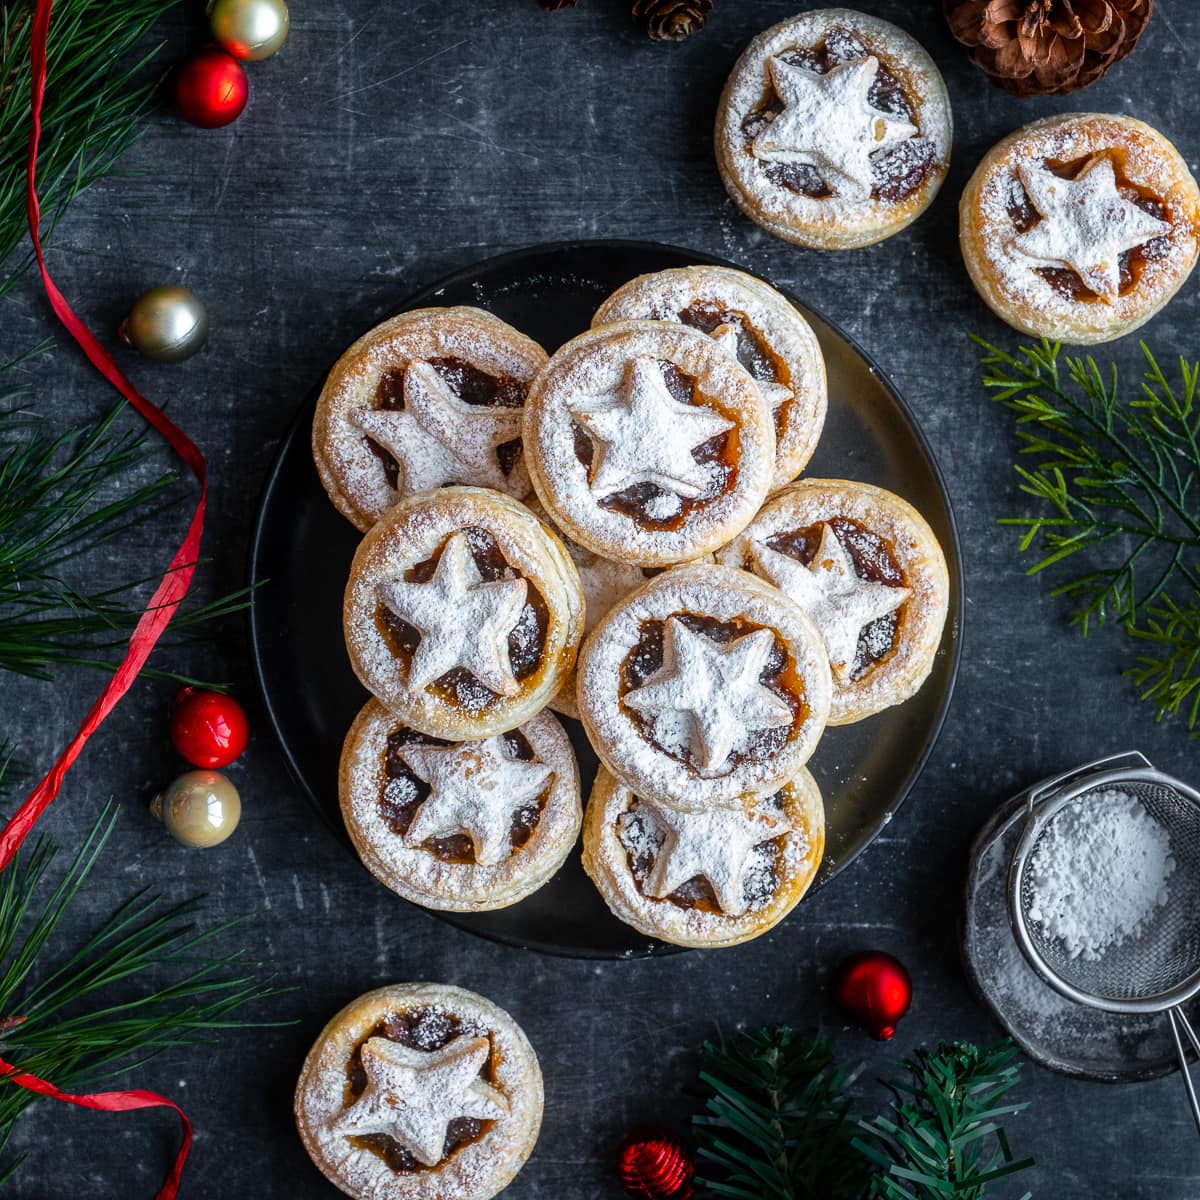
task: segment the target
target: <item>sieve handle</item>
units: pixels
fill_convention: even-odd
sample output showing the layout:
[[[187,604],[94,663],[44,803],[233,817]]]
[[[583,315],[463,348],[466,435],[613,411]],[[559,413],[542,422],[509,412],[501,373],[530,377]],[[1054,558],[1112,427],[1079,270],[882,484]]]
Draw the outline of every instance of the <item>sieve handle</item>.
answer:
[[[1180,1006],[1174,1006],[1169,1011],[1172,1035],[1179,1060],[1183,1080],[1198,1133],[1200,1133],[1200,1104],[1190,1072],[1190,1068],[1180,1031],[1185,1035],[1196,1055],[1200,1058],[1200,1039]]]
[[[1129,751],[1096,759],[1043,781],[1032,788],[1026,803],[1027,814],[1031,816],[1038,803],[1050,792],[1072,782],[1103,769],[1110,769],[1130,760],[1148,769],[1154,768],[1146,756],[1139,751]]]

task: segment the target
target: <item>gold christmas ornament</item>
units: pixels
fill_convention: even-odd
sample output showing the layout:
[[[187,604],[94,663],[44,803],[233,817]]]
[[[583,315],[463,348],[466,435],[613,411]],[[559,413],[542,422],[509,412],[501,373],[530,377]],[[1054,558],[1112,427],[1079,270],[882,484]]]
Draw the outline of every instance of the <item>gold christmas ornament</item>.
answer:
[[[213,37],[231,54],[238,59],[258,61],[272,56],[281,48],[287,38],[289,30],[289,12],[285,0],[210,0],[208,12]]]
[[[208,316],[203,304],[189,289],[176,285],[165,285],[150,289],[136,300],[129,314],[117,329],[120,338],[150,358],[164,362],[182,361],[197,352],[205,344],[208,333]]]
[[[226,840],[238,826],[241,812],[240,796],[233,784],[221,773],[209,770],[196,770],[181,775],[163,792],[156,795],[150,803],[151,814],[161,820],[171,834],[184,845],[199,848],[209,848]]]

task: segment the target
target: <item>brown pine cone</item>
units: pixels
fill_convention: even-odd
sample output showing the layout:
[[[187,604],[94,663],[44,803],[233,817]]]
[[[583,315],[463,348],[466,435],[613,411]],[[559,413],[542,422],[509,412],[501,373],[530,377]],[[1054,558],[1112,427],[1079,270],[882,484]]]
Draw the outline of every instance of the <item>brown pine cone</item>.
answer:
[[[972,50],[971,59],[987,73],[998,86],[1016,95],[1066,94],[1093,84],[1115,63],[1132,51],[1152,13],[1153,0],[943,0],[944,13],[954,36]]]
[[[656,40],[683,41],[701,29],[712,8],[713,0],[633,0],[632,16],[644,25],[650,37]]]

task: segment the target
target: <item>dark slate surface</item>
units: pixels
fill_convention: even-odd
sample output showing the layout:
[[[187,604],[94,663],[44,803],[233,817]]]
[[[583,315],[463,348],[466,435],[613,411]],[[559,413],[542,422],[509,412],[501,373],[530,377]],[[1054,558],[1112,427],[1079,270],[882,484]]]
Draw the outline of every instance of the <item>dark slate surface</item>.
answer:
[[[1016,507],[1010,421],[982,398],[965,330],[1006,336],[973,295],[956,250],[955,199],[977,158],[1005,132],[1039,115],[1081,108],[1132,112],[1172,135],[1194,166],[1200,147],[1194,116],[1200,11],[1184,0],[1161,0],[1141,49],[1083,97],[1022,102],[993,91],[944,32],[935,4],[865,0],[864,7],[908,26],[930,49],[948,77],[957,123],[954,169],[940,199],[914,228],[875,248],[834,256],[794,249],[757,230],[727,201],[712,162],[709,133],[719,87],[746,39],[796,8],[789,0],[719,0],[707,32],[680,48],[649,45],[629,26],[623,0],[589,0],[580,10],[544,15],[526,0],[333,0],[294,7],[292,39],[278,59],[252,67],[253,107],[228,131],[203,132],[157,117],[125,165],[143,173],[94,188],[61,225],[50,255],[60,283],[92,326],[110,330],[129,297],[153,283],[181,280],[210,303],[214,328],[209,351],[180,367],[129,360],[136,380],[183,421],[208,453],[214,476],[204,590],[238,586],[258,487],[293,409],[345,344],[430,277],[494,252],[548,239],[604,236],[661,239],[728,256],[779,280],[843,325],[882,363],[916,410],[948,477],[962,533],[967,579],[966,651],[956,702],[939,747],[909,803],[862,861],[768,938],[730,951],[606,965],[521,955],[448,928],[381,889],[307,812],[260,719],[252,748],[232,772],[246,799],[242,831],[224,848],[201,855],[179,849],[145,816],[144,801],[178,769],[165,746],[168,685],[139,685],[82,760],[44,826],[73,846],[106,795],[115,795],[125,817],[86,897],[63,924],[79,931],[143,883],[176,898],[207,891],[212,915],[255,914],[231,943],[295,991],[269,1012],[294,1026],[226,1035],[215,1047],[173,1052],[136,1072],[136,1082],[179,1098],[198,1126],[185,1196],[327,1197],[335,1194],[308,1163],[290,1124],[291,1089],[303,1054],[325,1019],[352,996],[389,980],[439,978],[475,988],[508,1007],[529,1032],[546,1070],[546,1119],[537,1152],[509,1194],[531,1200],[618,1196],[609,1163],[613,1143],[634,1119],[682,1114],[679,1090],[713,1021],[820,1025],[876,1077],[918,1041],[992,1037],[996,1030],[959,968],[956,920],[972,832],[1002,799],[1033,779],[1103,753],[1138,745],[1167,771],[1193,772],[1194,752],[1179,729],[1158,726],[1117,673],[1128,648],[1113,634],[1079,642],[1039,585],[1026,579],[997,516]],[[1122,1088],[1071,1082],[1031,1066],[1022,1089],[1034,1107],[1012,1123],[1013,1145],[1039,1160],[1024,1182],[1040,1196],[1121,1200],[1190,1200],[1200,1192],[1200,1152],[1177,1078]],[[42,1105],[15,1139],[31,1156],[15,1189],[24,1198],[152,1195],[175,1142],[166,1114],[107,1116]],[[913,969],[916,1006],[887,1048],[844,1026],[827,995],[829,972],[844,953],[871,945],[892,949]],[[97,679],[70,675],[55,686],[5,683],[4,726],[31,762],[46,763],[87,706]],[[55,422],[96,412],[109,398],[75,354],[65,347],[26,368],[36,407]],[[4,303],[0,354],[27,350],[51,329],[45,303],[31,281]],[[257,716],[245,647],[236,629],[224,645],[199,653],[161,652],[159,661],[233,679]],[[166,537],[141,533],[93,560],[95,576],[156,570],[167,560]],[[1194,281],[1147,332],[1164,351],[1187,347],[1199,309]],[[197,11],[168,30],[175,51],[199,39],[203,24]],[[1114,353],[1136,369],[1136,344],[1128,338]]]

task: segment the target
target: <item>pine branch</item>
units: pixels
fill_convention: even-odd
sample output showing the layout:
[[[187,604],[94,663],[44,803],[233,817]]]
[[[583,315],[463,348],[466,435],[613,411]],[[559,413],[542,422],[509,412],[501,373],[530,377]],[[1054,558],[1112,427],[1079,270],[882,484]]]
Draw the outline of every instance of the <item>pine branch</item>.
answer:
[[[1128,632],[1147,649],[1125,673],[1135,682],[1141,698],[1156,705],[1156,720],[1171,715],[1180,715],[1185,719],[1193,738],[1200,737],[1200,593],[1181,606],[1165,595],[1145,610],[1139,623],[1130,626]]]
[[[921,1050],[903,1063],[908,1078],[885,1085],[892,1094],[891,1115],[860,1122],[861,1135],[853,1143],[876,1168],[871,1194],[889,1200],[983,1200],[992,1193],[995,1184],[1032,1165],[1032,1160],[1014,1160],[1001,1121],[1027,1108],[1027,1103],[1000,1103],[1019,1080],[1020,1064],[1011,1041],[983,1049],[964,1044],[939,1044],[935,1051]]]
[[[1196,402],[1200,365],[1180,359],[1178,383],[1172,384],[1144,343],[1146,370],[1139,396],[1127,401],[1120,397],[1116,365],[1103,370],[1093,358],[1061,357],[1059,345],[1045,341],[1010,354],[976,337],[983,351],[984,383],[996,400],[1015,413],[1022,455],[1034,459],[1033,467],[1016,466],[1022,492],[1038,503],[1028,514],[1002,521],[1022,531],[1019,549],[1040,554],[1029,574],[1080,562],[1087,567],[1053,588],[1051,595],[1068,597],[1072,604],[1071,621],[1086,635],[1092,623],[1111,619],[1129,623],[1160,599],[1172,583],[1200,588],[1200,510],[1197,499],[1197,479],[1200,474],[1200,406]]]
[[[703,1045],[700,1080],[709,1093],[703,1114],[694,1118],[702,1183],[712,1194],[734,1200],[849,1200],[862,1195],[868,1179],[864,1164],[852,1146],[854,1122],[846,1089],[854,1080],[834,1064],[828,1042],[796,1036],[785,1026],[740,1034]]]
[[[144,45],[152,25],[179,0],[122,0],[118,5],[102,0],[56,0],[47,54],[47,83],[38,181],[47,237],[73,200],[96,181],[113,173],[121,156],[139,138],[141,122],[153,102],[157,81],[147,77],[148,67],[160,47]],[[26,235],[24,188],[31,121],[29,74],[29,48],[34,0],[7,0],[0,12],[0,297],[7,293],[32,260],[32,254],[16,254]]]
[[[80,665],[112,670],[143,610],[139,600],[156,578],[134,578],[101,587],[72,580],[80,574],[78,560],[164,514],[176,503],[174,472],[165,472],[143,484],[121,487],[146,461],[144,435],[121,430],[118,423],[127,406],[119,401],[99,420],[55,436],[42,432],[42,420],[19,408],[23,389],[0,390],[0,670],[46,680],[59,668]],[[173,638],[193,636],[213,621],[245,608],[251,589],[244,589],[203,606],[181,610],[170,625]],[[145,675],[196,683],[177,674],[149,668]]]
[[[111,834],[118,815],[111,803],[102,813],[62,877],[52,887],[48,876],[57,850],[44,838],[22,850],[0,877],[0,1053],[19,1068],[47,1078],[66,1090],[91,1088],[142,1063],[163,1050],[198,1040],[213,1040],[223,1030],[248,1026],[234,1014],[244,1005],[280,994],[243,974],[230,974],[239,957],[235,954],[205,957],[208,943],[239,923],[229,922],[206,929],[198,925],[199,906],[194,901],[166,908],[143,891],[132,896],[54,967],[44,965],[64,914],[79,896]],[[7,1145],[16,1121],[39,1097],[0,1078],[0,1154]],[[20,1163],[9,1162],[0,1177],[2,1183]],[[162,972],[174,974],[172,982],[156,983]]]

